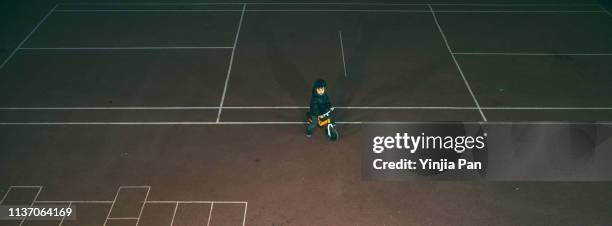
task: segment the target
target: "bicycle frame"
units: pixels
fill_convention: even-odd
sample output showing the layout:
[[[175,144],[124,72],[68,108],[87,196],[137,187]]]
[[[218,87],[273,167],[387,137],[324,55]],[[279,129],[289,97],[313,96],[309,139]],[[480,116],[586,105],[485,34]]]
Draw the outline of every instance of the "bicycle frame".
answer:
[[[326,131],[328,136],[331,136],[331,131],[334,127],[334,125],[331,120],[330,115],[332,111],[333,110],[329,110],[329,111],[325,113],[319,117],[317,117],[317,120],[319,127],[326,127]]]

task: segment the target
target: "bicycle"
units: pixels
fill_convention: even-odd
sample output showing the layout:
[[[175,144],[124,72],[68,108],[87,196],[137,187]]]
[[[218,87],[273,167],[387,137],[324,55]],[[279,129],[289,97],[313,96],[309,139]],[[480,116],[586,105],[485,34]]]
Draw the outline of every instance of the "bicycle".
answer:
[[[317,117],[317,126],[321,128],[325,127],[325,134],[327,138],[331,141],[337,141],[339,138],[339,134],[336,128],[335,122],[333,121],[332,120],[330,116],[333,110],[334,109],[330,109],[330,110],[323,114]],[[306,120],[308,124],[312,123],[310,115],[310,112],[306,112]]]

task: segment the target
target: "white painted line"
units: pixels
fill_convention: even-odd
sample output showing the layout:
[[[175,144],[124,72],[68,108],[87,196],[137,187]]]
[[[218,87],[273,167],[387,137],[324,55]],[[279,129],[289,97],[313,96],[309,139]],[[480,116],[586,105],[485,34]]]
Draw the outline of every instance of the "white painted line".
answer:
[[[7,191],[3,196],[3,197],[0,201],[0,205],[2,205],[6,198],[12,189],[13,187],[14,186],[10,186],[7,190]]]
[[[379,12],[383,13],[386,12],[393,13],[391,12],[404,13],[430,13],[430,10],[399,10],[383,9],[379,10],[373,9],[252,9],[245,12]],[[188,10],[186,9],[179,10],[165,9],[66,9],[62,10],[54,10],[58,13],[83,12],[241,12],[242,10],[235,9],[227,10],[199,9]],[[561,14],[568,13],[603,13],[606,11],[600,10],[440,10],[435,13],[557,13]]]
[[[20,48],[20,50],[182,50],[205,49],[232,49],[232,47],[218,46],[196,46],[174,47],[171,46],[167,47],[148,47],[145,46],[141,47],[28,47]]]
[[[185,107],[0,107],[0,110],[38,110],[42,111],[65,110],[216,110],[220,107],[190,107]],[[369,110],[477,110],[479,107],[444,106],[391,106],[387,107],[383,106],[339,106],[335,109],[346,109]],[[480,109],[491,110],[497,110],[501,109],[508,110],[612,110],[612,107],[480,107]],[[228,106],[224,106],[223,109],[246,110],[263,110],[286,109],[307,109],[310,107],[304,106],[266,106],[240,107],[236,106],[232,107]]]
[[[207,225],[208,226],[210,225],[210,221],[212,217],[212,212],[214,204],[215,203],[211,203],[209,214],[208,218]]]
[[[266,106],[242,107],[237,106],[233,107],[227,106],[222,107],[225,109],[307,109],[310,107],[304,106]]]
[[[341,49],[342,57],[344,72],[344,76],[347,77],[347,73],[345,57],[344,49],[343,44],[342,31],[338,31],[339,35],[340,45]]]
[[[150,190],[150,186],[147,186],[146,188],[147,190],[144,201],[141,206],[140,212],[139,212],[136,224],[136,226],[138,226],[139,222],[141,218],[142,214],[143,213],[146,202],[148,199],[149,194]]]
[[[177,203],[182,204],[207,204],[212,203],[233,204],[243,204],[247,202],[243,201],[191,201],[185,200],[187,201],[165,200],[147,200],[146,202],[142,201],[143,202],[147,204],[173,204]],[[36,201],[36,203],[44,203],[48,204],[61,203],[71,203],[78,204],[76,203],[89,204],[110,204],[114,202],[112,201],[104,201],[96,200],[98,201],[78,200],[61,200],[51,201],[47,200],[45,201]]]
[[[561,14],[570,13],[601,13],[605,11],[599,10],[441,10],[439,11],[434,11],[437,13],[557,13]]]
[[[516,107],[465,107],[443,106],[424,106],[422,107],[418,106],[409,106],[403,107],[399,106],[395,107],[380,107],[372,106],[374,107],[362,106],[364,107],[356,106],[351,107],[334,107],[340,109],[361,109],[384,110],[475,110],[479,109],[490,110],[612,110],[612,107],[520,107],[522,106]]]
[[[12,186],[10,187],[17,188],[42,188],[42,186]]]
[[[212,109],[216,110],[219,107],[191,107],[187,106],[187,107],[178,106],[176,107],[0,107],[0,110],[207,110]]]
[[[441,6],[596,6],[599,4],[591,3],[574,4],[570,3],[430,3],[432,4],[424,3],[375,3],[353,2],[349,2],[345,3],[341,2],[300,2],[284,2],[286,3],[278,2],[268,2],[264,3],[250,3],[248,4],[261,5],[360,5],[383,6],[426,6],[430,5]]]
[[[46,203],[50,204],[65,203],[82,204],[110,204],[114,202],[112,201],[38,201],[35,203]]]
[[[0,107],[0,110],[216,110],[220,108],[219,106],[211,107],[205,106],[201,107],[197,106],[181,106],[159,107],[148,107],[144,106],[142,107]],[[305,109],[310,108],[305,106],[247,106],[243,107],[237,106],[224,106],[223,109]]]
[[[212,210],[215,203],[240,204],[245,204],[245,210],[243,218],[243,226],[245,225],[246,219],[246,210],[248,206],[248,202],[242,201],[158,201],[148,200],[149,195],[151,186],[120,186],[117,191],[113,200],[114,201],[45,201],[37,200],[42,190],[42,186],[10,186],[7,190],[3,197],[0,201],[0,205],[2,204],[10,192],[14,188],[38,188],[38,191],[34,199],[30,205],[31,208],[35,203],[68,203],[68,207],[71,207],[73,203],[112,203],[104,223],[105,226],[109,220],[136,220],[136,225],[138,225],[143,213],[144,207],[147,203],[171,203],[175,204],[175,206],[170,226],[173,226],[179,204],[184,203],[211,204],[211,208],[209,212],[208,223],[207,225],[210,225],[210,220],[212,216]],[[145,198],[142,202],[141,208],[138,217],[119,217],[111,218],[110,215],[111,214],[118,197],[118,196],[122,189],[147,189],[147,192]],[[63,225],[65,217],[63,217],[59,223],[60,226]],[[25,218],[21,221],[20,226],[27,219]]]
[[[144,106],[142,107],[0,107],[0,110],[215,110],[219,109],[219,106],[210,107],[206,106],[201,107],[195,106],[181,106],[159,107],[148,107]],[[240,107],[236,106],[234,107],[228,106],[224,106],[223,109],[306,109],[310,107],[294,106],[266,106]]]
[[[60,13],[77,12],[239,12],[242,10],[223,10],[203,9],[195,9],[191,10],[185,9],[180,10],[160,9],[105,9],[66,9],[64,10],[57,10],[55,11]]]
[[[599,4],[591,3],[577,3],[579,4],[573,3],[432,3],[426,5],[443,6],[503,6],[501,7],[508,6],[596,6]]]
[[[391,3],[363,3],[359,2],[349,3],[340,3],[318,2],[305,2],[301,3],[291,2],[265,2],[261,3],[247,2],[229,2],[225,3],[219,2],[214,3],[194,2],[177,3],[155,2],[121,2],[117,3],[97,2],[68,2],[64,3],[61,3],[61,5],[107,5],[118,5],[122,6],[131,5],[160,5],[164,6],[171,5],[175,6],[178,5],[192,5],[190,6],[199,5],[241,5],[246,3],[254,5],[356,5],[389,6],[399,6],[403,5],[408,6],[417,6],[419,5],[424,6],[427,4],[413,4]]]
[[[305,122],[0,122],[0,125],[45,125],[49,126],[58,125],[269,125],[292,124],[305,124]]]
[[[311,9],[313,10],[305,9],[254,9],[252,10],[246,10],[249,12],[382,12],[382,13],[386,12],[411,13],[429,13],[429,11],[425,10],[379,10],[367,9],[361,10],[339,9]]]
[[[33,206],[38,198],[42,190],[42,186],[40,186],[39,185],[38,190],[33,200],[30,204],[29,206],[30,208],[33,207]],[[22,226],[25,221],[28,217],[29,216],[27,216],[23,218],[20,222],[19,226]]]
[[[103,226],[107,226],[106,225],[110,217],[112,210],[113,209],[118,196],[122,188],[121,186],[120,186],[117,191],[115,196],[113,200],[110,208],[107,215],[104,223]]]
[[[592,3],[516,3],[434,3],[430,4],[422,3],[375,3],[353,2],[261,2],[259,3],[247,3],[254,5],[368,5],[377,6],[375,5],[384,6],[426,6],[430,5],[443,6],[596,6],[600,4]],[[199,2],[184,2],[180,3],[158,2],[65,2],[60,5],[128,5],[242,5],[248,2],[213,2],[209,3]]]
[[[493,122],[471,121],[467,121],[465,122],[459,122],[456,124],[467,124],[471,125],[475,124],[484,125],[482,124],[491,125],[531,125],[529,124],[538,125],[591,125],[595,123],[581,122],[567,122],[555,121],[535,121],[513,122]],[[369,122],[337,122],[337,124],[354,125],[415,125],[428,124],[432,125],[449,124],[449,122],[445,122],[441,121],[440,122],[436,122],[400,121],[373,121]],[[612,125],[612,121],[608,122],[597,122],[596,124],[608,125]]]
[[[132,217],[119,217],[115,218],[107,218],[110,220],[137,220],[140,218]]]
[[[62,226],[66,216],[65,214],[63,217],[62,215],[62,218],[59,224],[59,226]],[[71,202],[69,202],[69,204],[67,208],[71,208],[71,207],[73,203]]]
[[[0,70],[2,70],[2,69],[16,53],[31,36],[38,28],[54,11],[58,6],[58,4],[56,4],[41,20],[30,32],[19,44],[3,62],[4,63],[0,64]]]
[[[612,53],[513,53],[491,52],[460,52],[458,53],[452,53],[455,55],[498,55],[517,56],[612,56]]]
[[[135,189],[147,189],[151,187],[149,186],[120,186],[120,188]]]
[[[247,202],[243,201],[172,201],[168,200],[162,201],[154,201],[150,200],[145,203],[162,204],[174,203],[187,204],[208,204],[212,203],[229,204],[243,204]]]
[[[481,109],[494,110],[612,110],[612,107],[485,107]]]
[[[250,10],[244,10],[247,12],[402,12],[425,13],[430,13],[426,10],[382,10],[364,9],[360,10],[342,9],[254,9]],[[183,10],[171,10],[167,9],[165,10],[161,9],[157,10],[149,9],[72,9],[68,10],[56,10],[55,12],[61,13],[76,12],[241,12],[242,10]]]
[[[170,226],[174,226],[173,225],[177,211],[179,203],[177,202],[176,201],[175,209],[174,209],[171,221]]]
[[[31,206],[33,206],[34,203],[38,198],[42,190],[42,186],[39,186],[38,189],[37,193],[34,199],[30,205]]]
[[[461,75],[466,86],[480,113],[482,117],[483,121],[487,122],[486,116],[484,114],[482,110],[481,108],[480,110],[480,105],[473,92],[466,78],[463,73],[461,68],[457,60],[453,54],[453,52],[441,27],[439,23],[436,15],[431,5],[427,5],[430,9],[431,13],[440,33],[453,60],[458,70]]]
[[[161,2],[65,2],[59,4],[63,6],[75,5],[96,6],[118,6],[141,5],[159,5],[163,6],[168,5],[176,6],[193,5],[241,5],[245,3],[234,3],[230,2],[226,3],[213,3],[185,2],[179,3]]]
[[[248,206],[248,202],[246,203],[245,204],[245,208],[243,216],[243,221],[242,226],[245,226],[247,213]]]
[[[21,125],[44,126],[58,126],[63,125],[68,126],[73,125],[301,125],[306,124],[305,122],[293,121],[285,121],[283,122],[218,122],[220,123],[212,122],[130,122],[126,123],[108,122],[33,122],[29,123],[25,122],[21,123],[0,123],[0,125]],[[336,124],[418,124],[423,123],[427,124],[431,122],[392,121],[341,121]],[[212,202],[219,203],[240,203],[242,202],[197,201],[198,202],[182,201],[178,201],[181,203],[208,203]],[[149,201],[146,203],[173,203],[177,201]],[[58,203],[58,201],[52,201],[49,203]],[[434,122],[432,123],[436,124],[439,122]],[[462,122],[466,124],[470,122]]]
[[[610,16],[612,17],[612,13],[606,8],[601,4],[599,4],[599,7],[604,11]]]
[[[227,73],[224,88],[220,102],[218,113],[216,121],[218,123],[220,120],[221,115],[226,94],[229,81],[232,67],[234,59],[235,50],[237,46],[239,35],[243,21],[243,19],[247,5],[246,2],[243,6],[243,7],[240,19],[236,33],[233,47],[231,55]]]
[[[421,109],[442,110],[475,110],[479,108],[475,107],[464,107],[442,106],[408,106],[404,107],[398,106],[385,107],[371,106],[351,106],[345,107],[339,106],[341,107],[334,107],[337,109],[348,109],[369,110],[411,110],[409,109],[416,110]]]

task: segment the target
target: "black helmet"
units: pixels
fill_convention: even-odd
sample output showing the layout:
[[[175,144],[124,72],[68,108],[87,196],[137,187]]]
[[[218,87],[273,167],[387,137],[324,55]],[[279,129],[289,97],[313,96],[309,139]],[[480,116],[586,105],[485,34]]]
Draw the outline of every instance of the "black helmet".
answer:
[[[315,81],[313,85],[313,89],[322,88],[326,88],[326,82],[324,80],[320,79],[319,79]]]

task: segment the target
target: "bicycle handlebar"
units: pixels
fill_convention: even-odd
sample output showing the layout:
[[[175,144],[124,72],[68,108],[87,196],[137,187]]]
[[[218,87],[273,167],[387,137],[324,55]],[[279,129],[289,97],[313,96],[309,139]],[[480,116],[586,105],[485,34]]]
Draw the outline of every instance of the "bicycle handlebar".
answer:
[[[331,110],[329,110],[325,113],[317,117],[322,118],[330,115],[330,113],[334,110],[333,106],[332,108],[329,109]]]

